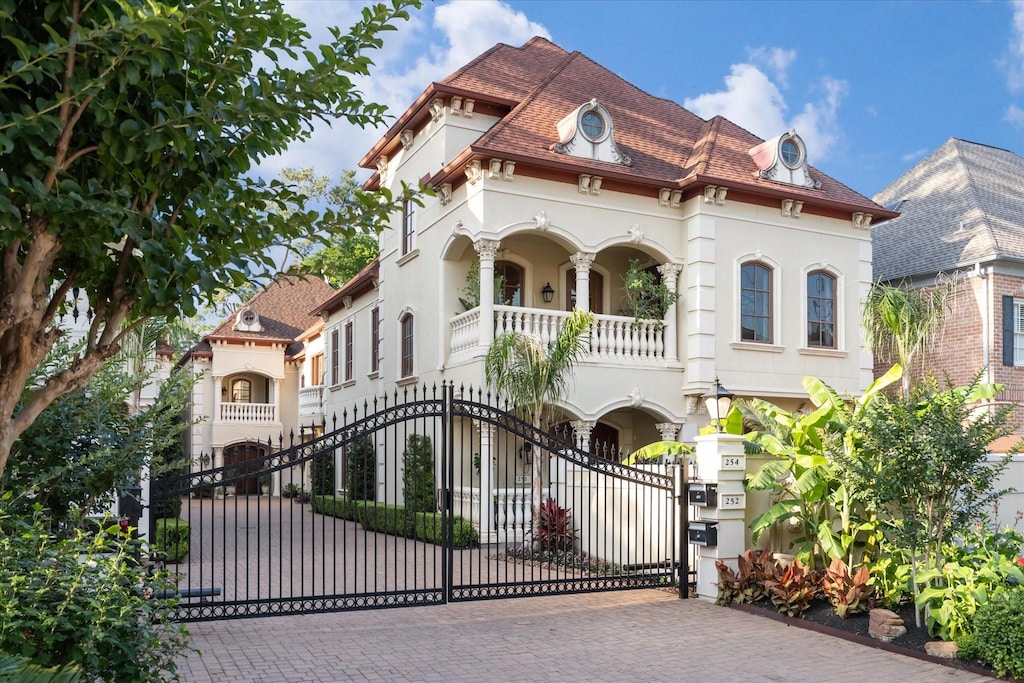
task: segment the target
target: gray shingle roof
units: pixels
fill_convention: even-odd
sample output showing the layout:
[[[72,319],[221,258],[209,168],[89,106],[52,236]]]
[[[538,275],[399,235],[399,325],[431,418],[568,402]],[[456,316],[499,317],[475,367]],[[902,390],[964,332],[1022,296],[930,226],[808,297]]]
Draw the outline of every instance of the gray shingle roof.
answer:
[[[873,198],[877,203],[900,212],[901,216],[872,227],[875,279],[891,280],[951,271],[970,266],[979,261],[1024,259],[1024,159],[1011,151],[951,138]]]

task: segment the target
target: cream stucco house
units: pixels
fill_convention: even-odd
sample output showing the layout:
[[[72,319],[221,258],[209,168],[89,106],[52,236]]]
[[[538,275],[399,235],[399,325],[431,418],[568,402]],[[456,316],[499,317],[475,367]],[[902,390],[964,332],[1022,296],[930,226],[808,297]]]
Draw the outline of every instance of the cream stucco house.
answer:
[[[442,81],[430,84],[360,162],[375,170],[365,187],[394,187],[423,180],[437,192],[422,207],[410,203],[381,236],[380,257],[316,311],[325,317],[325,411],[330,416],[362,398],[445,381],[480,387],[484,383],[483,355],[496,334],[515,329],[550,339],[573,307],[595,312],[589,354],[576,371],[573,392],[556,410],[586,447],[597,441],[626,450],[662,439],[691,440],[707,419],[699,399],[717,378],[738,396],[766,398],[796,408],[805,398],[801,378],[814,374],[842,392],[858,393],[872,380],[872,358],[861,346],[858,307],[872,280],[871,223],[895,215],[810,166],[805,142],[791,129],[765,142],[722,117],[703,120],[673,102],[647,94],[581,54],[536,37],[520,47],[498,44]],[[634,260],[680,295],[661,320],[639,320],[621,313],[624,304],[623,275]]]

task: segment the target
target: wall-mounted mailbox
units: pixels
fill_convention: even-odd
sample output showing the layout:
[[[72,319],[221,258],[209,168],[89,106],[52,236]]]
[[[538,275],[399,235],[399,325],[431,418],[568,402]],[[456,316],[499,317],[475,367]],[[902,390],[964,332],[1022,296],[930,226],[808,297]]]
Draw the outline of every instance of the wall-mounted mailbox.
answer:
[[[688,528],[688,536],[689,542],[694,544],[712,547],[717,546],[717,521],[690,521]]]
[[[692,505],[704,507],[718,507],[718,485],[713,483],[688,482],[688,502]]]

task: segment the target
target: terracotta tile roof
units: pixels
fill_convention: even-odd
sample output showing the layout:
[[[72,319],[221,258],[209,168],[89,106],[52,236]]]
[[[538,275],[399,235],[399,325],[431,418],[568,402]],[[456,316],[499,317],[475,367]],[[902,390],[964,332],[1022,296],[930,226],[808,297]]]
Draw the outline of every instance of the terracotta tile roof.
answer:
[[[564,49],[541,37],[534,37],[520,48],[499,43],[444,79],[443,84],[461,88],[498,99],[522,100],[555,68],[570,55]]]
[[[1024,183],[1024,159],[1011,151],[951,138],[875,196],[875,201],[898,207],[899,217],[872,227],[875,279],[894,280],[906,277],[925,276],[971,266],[978,261],[1001,259],[1024,261],[1024,200],[1019,192]]]
[[[355,299],[374,290],[376,282],[379,278],[380,264],[379,259],[374,259],[345,283],[329,297],[321,302],[312,312],[317,315],[323,312],[333,312],[343,307],[345,298]]]
[[[265,288],[224,320],[206,338],[234,340],[262,339],[267,340],[295,340],[307,328],[314,324],[317,319],[314,309],[334,294],[334,289],[322,279],[312,276],[280,275]],[[246,332],[233,329],[238,312],[247,306],[257,313],[264,332]]]

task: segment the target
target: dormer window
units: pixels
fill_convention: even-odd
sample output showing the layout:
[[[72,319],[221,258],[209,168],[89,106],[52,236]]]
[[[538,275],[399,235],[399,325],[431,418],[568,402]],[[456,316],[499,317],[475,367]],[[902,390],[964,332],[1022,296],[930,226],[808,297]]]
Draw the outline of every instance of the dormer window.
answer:
[[[259,316],[251,307],[244,307],[237,315],[234,327],[235,331],[256,332],[263,332],[264,328],[261,324]]]
[[[747,151],[757,168],[756,175],[760,178],[807,188],[820,189],[821,183],[813,178],[808,167],[806,145],[794,130],[766,141]]]
[[[560,120],[556,126],[559,140],[549,148],[556,153],[583,159],[593,160],[631,166],[631,159],[619,149],[614,140],[614,125],[610,111],[595,98],[580,106]]]

